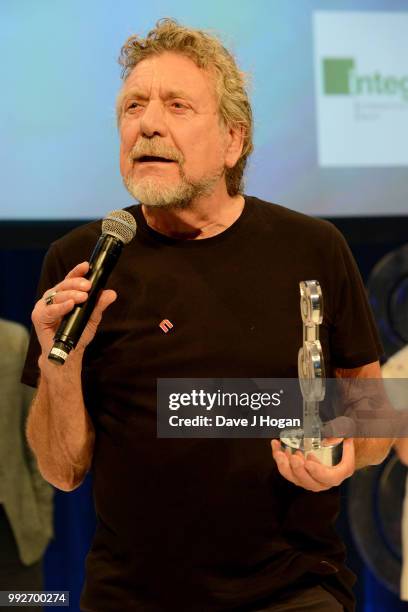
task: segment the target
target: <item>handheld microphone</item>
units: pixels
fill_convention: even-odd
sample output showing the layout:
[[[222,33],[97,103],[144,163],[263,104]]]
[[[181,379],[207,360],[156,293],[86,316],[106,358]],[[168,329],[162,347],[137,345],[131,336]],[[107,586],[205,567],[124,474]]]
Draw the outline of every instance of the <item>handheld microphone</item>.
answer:
[[[89,291],[87,300],[83,303],[76,305],[73,310],[63,318],[54,337],[54,344],[47,358],[63,366],[70,352],[76,345],[93,311],[100,292],[104,287],[111,272],[116,264],[124,246],[132,240],[136,232],[136,223],[133,215],[123,210],[116,210],[109,213],[102,221],[102,233],[92,253],[89,263],[89,271],[84,277],[91,281],[91,287]]]

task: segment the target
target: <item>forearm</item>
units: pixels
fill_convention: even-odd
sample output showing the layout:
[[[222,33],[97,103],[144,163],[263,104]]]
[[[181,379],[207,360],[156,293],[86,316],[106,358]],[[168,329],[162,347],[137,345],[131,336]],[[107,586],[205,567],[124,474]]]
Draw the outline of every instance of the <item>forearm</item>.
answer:
[[[64,366],[58,366],[41,357],[40,362],[41,376],[39,388],[30,410],[27,425],[27,438],[37,460],[40,472],[46,480],[58,488],[67,491],[74,489],[81,483],[91,464],[95,434],[90,418],[84,404],[81,382],[81,365],[78,357],[73,355]]]
[[[380,428],[383,433],[387,425],[389,435],[394,435],[394,425],[391,417],[395,417],[395,412],[389,404],[387,396],[384,392],[381,380],[381,369],[378,361],[359,367],[350,369],[336,368],[335,377],[342,379],[345,384],[348,378],[349,385],[344,384],[343,393],[343,399],[345,406],[351,401],[353,408],[350,415],[358,420],[358,410],[364,409],[371,417],[363,423],[362,431],[366,433],[366,437],[357,437],[353,438],[355,455],[355,469],[379,464],[386,458],[394,442],[394,438],[386,437],[369,437],[368,432]],[[364,387],[361,379],[369,379]],[[371,434],[375,436],[376,432]]]
[[[372,465],[380,464],[387,456],[394,442],[394,439],[384,438],[354,438],[355,459],[356,469],[358,469]]]
[[[27,428],[27,439],[37,459],[39,469],[44,478],[58,488],[68,491],[77,487],[82,481],[91,465],[95,438],[95,433],[84,403],[82,391],[81,376],[83,354],[87,346],[93,339],[105,309],[116,300],[117,294],[111,290],[103,290],[98,297],[95,307],[78,342],[76,348],[71,351],[65,365],[60,366],[48,360],[47,356],[53,344],[55,336],[62,319],[72,310],[74,306],[85,302],[92,283],[84,277],[89,270],[89,262],[81,262],[70,271],[63,280],[52,287],[37,301],[32,314],[32,319],[42,352],[38,362],[41,374],[39,390],[31,408]]]

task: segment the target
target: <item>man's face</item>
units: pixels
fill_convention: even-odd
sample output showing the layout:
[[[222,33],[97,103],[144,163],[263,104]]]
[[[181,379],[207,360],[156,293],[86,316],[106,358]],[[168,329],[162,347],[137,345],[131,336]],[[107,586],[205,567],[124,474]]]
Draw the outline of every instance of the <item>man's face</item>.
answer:
[[[231,140],[229,130],[220,123],[213,76],[201,69],[189,58],[173,52],[166,52],[160,55],[150,57],[140,62],[133,70],[125,82],[119,97],[121,147],[120,152],[120,169],[125,185],[134,197],[149,206],[175,206],[186,207],[195,197],[210,194],[225,181],[224,171],[226,166],[231,164],[228,148]]]

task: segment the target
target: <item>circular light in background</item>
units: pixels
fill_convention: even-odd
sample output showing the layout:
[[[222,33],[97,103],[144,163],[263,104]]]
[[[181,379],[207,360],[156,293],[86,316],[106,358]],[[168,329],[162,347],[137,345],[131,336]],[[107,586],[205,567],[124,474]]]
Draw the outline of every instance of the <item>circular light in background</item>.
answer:
[[[405,492],[405,485],[407,470],[400,462],[397,456],[393,452],[382,464],[357,471],[349,482],[348,512],[352,534],[361,555],[377,579],[398,596],[400,591],[401,566],[402,562],[401,527],[402,509]]]
[[[381,259],[372,270],[367,286],[370,302],[378,325],[386,356],[390,357],[408,343],[408,244],[391,252]]]

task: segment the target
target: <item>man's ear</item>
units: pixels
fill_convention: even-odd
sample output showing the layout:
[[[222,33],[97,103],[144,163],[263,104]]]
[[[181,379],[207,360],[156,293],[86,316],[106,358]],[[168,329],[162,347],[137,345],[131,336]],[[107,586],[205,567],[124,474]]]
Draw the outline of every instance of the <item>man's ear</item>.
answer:
[[[227,146],[225,156],[225,166],[228,168],[233,168],[236,164],[240,157],[243,149],[244,140],[245,136],[245,127],[241,125],[235,126],[227,126],[226,130],[227,132]]]

